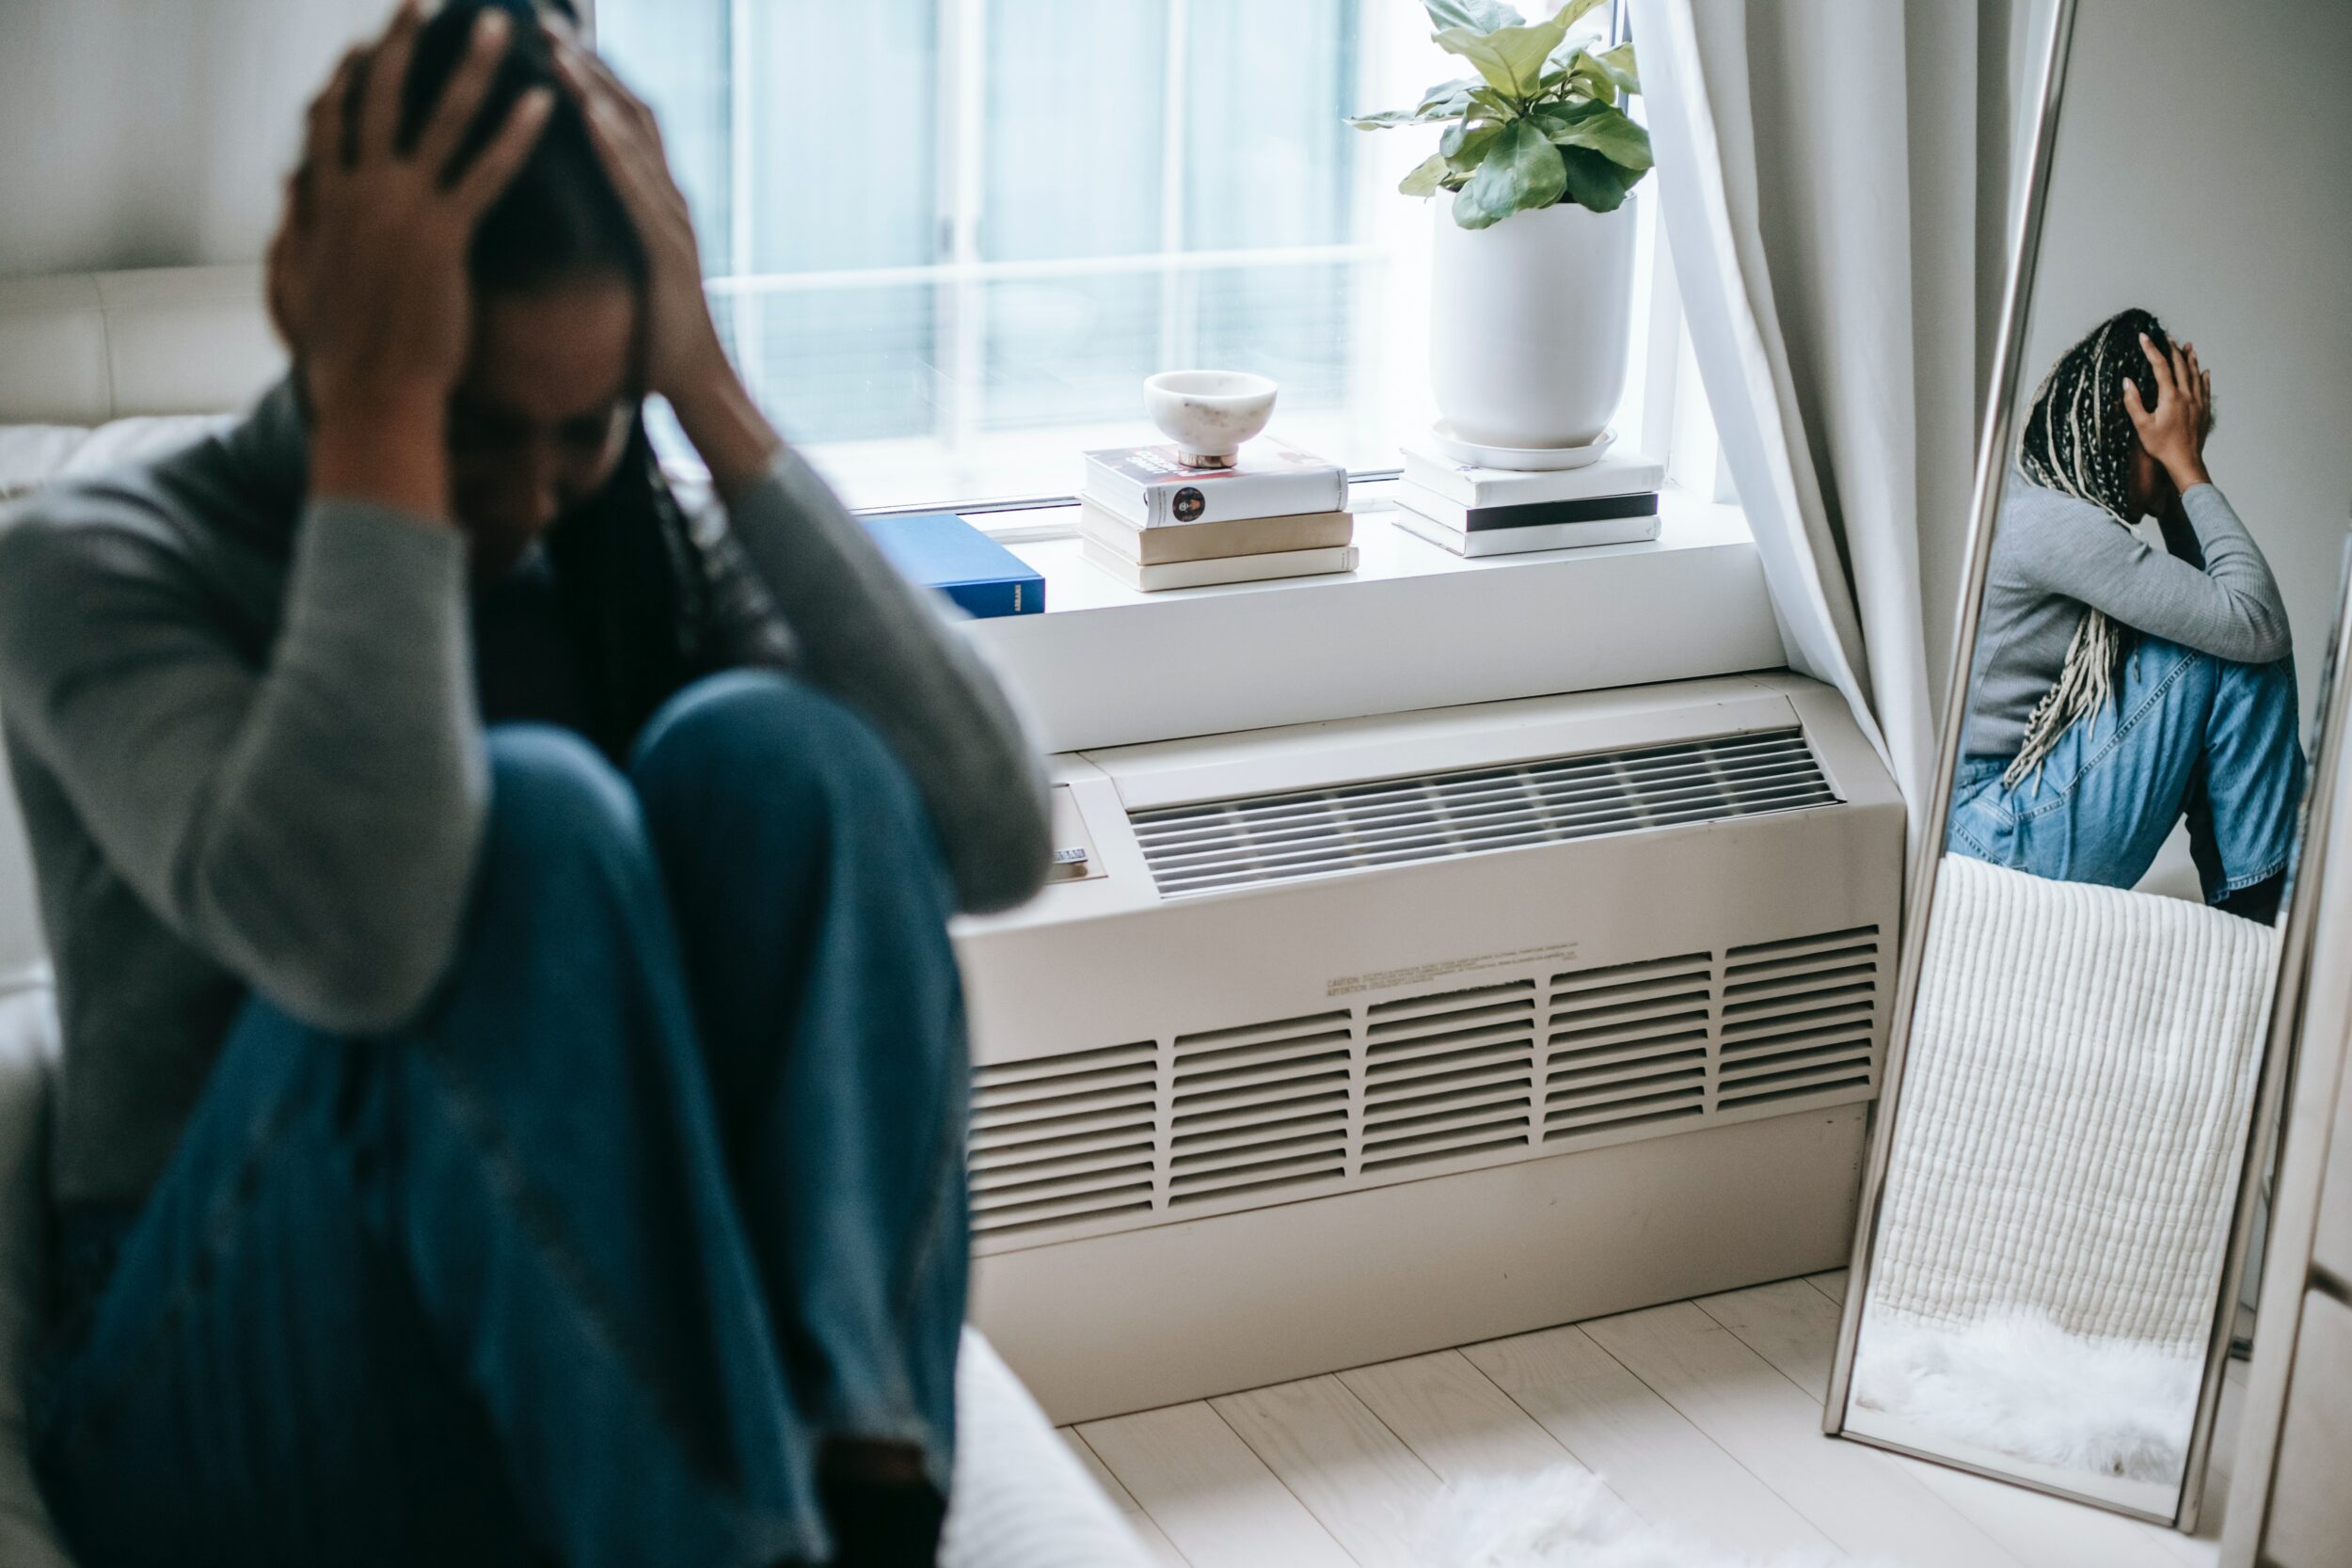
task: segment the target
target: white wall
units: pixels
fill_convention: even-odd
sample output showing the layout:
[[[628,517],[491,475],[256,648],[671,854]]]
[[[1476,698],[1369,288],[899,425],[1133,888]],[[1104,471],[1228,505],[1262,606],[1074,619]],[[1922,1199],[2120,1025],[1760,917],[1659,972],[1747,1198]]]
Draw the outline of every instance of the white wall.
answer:
[[[343,46],[389,14],[389,0],[0,0],[0,276],[82,269],[255,260],[262,253],[294,148],[301,110]]]
[[[2340,563],[2352,500],[2352,179],[2344,161],[2352,141],[2352,95],[2344,88],[2344,63],[2352,60],[2352,4],[2334,0],[2082,0],[2061,115],[2023,379],[2026,397],[2057,355],[2101,319],[2128,305],[2145,306],[2195,345],[2213,376],[2218,422],[2207,451],[2214,476],[2265,551],[2287,596],[2307,715],[2311,710],[2338,596]]]

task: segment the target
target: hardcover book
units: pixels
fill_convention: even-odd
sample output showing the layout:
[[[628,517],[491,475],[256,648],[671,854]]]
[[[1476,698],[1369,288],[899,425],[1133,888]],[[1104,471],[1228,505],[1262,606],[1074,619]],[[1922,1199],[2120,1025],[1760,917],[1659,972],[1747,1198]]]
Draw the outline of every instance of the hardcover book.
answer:
[[[1353,545],[1148,565],[1131,560],[1089,538],[1082,541],[1082,555],[1087,561],[1132,588],[1147,592],[1354,571],[1359,552]]]
[[[1247,444],[1232,468],[1194,468],[1182,465],[1172,445],[1087,451],[1084,496],[1136,527],[1146,529],[1269,516],[1344,510],[1348,483],[1343,467],[1268,437]]]
[[[1410,442],[1404,444],[1403,480],[1447,500],[1465,507],[1514,506],[1656,490],[1664,483],[1663,464],[1635,455],[1607,455],[1582,467],[1553,471],[1517,471],[1462,464],[1426,446]]]
[[[951,513],[871,516],[863,520],[870,535],[901,574],[914,582],[941,591],[970,615],[982,618],[1041,612],[1044,607],[1044,579],[1039,572],[961,516]]]
[[[1590,523],[1553,524],[1470,533],[1449,528],[1407,508],[1399,507],[1392,516],[1398,528],[1467,559],[1563,548],[1649,541],[1659,536],[1660,521],[1654,515]]]
[[[1449,500],[1408,483],[1400,484],[1395,493],[1396,503],[1458,531],[1470,533],[1530,527],[1599,522],[1630,517],[1656,517],[1659,502],[1656,491],[1518,505],[1471,507]]]
[[[1078,526],[1082,536],[1143,565],[1214,559],[1347,545],[1353,539],[1353,514],[1338,511],[1148,529],[1137,528],[1090,499],[1082,502]]]

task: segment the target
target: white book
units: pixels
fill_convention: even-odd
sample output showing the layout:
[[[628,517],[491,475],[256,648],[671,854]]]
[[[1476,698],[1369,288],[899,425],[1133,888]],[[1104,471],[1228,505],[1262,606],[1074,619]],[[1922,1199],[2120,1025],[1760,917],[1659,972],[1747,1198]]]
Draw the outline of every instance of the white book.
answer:
[[[1473,532],[1450,528],[1402,505],[1392,514],[1396,527],[1468,559],[1499,555],[1654,540],[1660,533],[1660,518],[1652,515],[1583,523],[1547,525]]]
[[[1607,454],[1583,467],[1551,471],[1522,471],[1487,467],[1458,462],[1426,445],[1410,441],[1404,445],[1403,478],[1440,497],[1465,507],[1504,507],[1658,490],[1665,476],[1662,463],[1634,455]]]
[[[1144,529],[1345,510],[1348,479],[1345,468],[1269,437],[1247,443],[1231,468],[1194,468],[1182,464],[1172,444],[1085,452],[1084,496],[1134,526]]]
[[[1358,562],[1358,547],[1346,546],[1146,565],[1128,559],[1090,538],[1082,541],[1082,555],[1089,562],[1138,591],[1149,592],[1354,571]]]
[[[1468,533],[1519,530],[1531,527],[1605,523],[1658,515],[1660,501],[1656,491],[1500,506],[1472,507],[1443,498],[1411,482],[1400,483],[1391,496],[1398,507],[1412,510],[1452,530]]]

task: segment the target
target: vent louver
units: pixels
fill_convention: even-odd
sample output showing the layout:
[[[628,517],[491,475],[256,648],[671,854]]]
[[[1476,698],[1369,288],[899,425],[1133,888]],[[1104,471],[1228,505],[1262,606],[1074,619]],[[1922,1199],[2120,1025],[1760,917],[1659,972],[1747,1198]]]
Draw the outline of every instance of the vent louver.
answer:
[[[1875,927],[1730,950],[1723,1003],[1720,1103],[1759,1102],[1815,1094],[1828,1089],[1870,1086],[1875,1064],[1874,1033],[1878,986],[1878,948]]]
[[[1544,1138],[1552,1141],[1605,1130],[1703,1116],[1709,1058],[1713,971],[1712,955],[1698,954],[1555,975],[1547,1061]]]
[[[1557,757],[1512,765],[1138,811],[1129,818],[1160,894],[1170,896],[1640,830],[1697,824],[1836,803],[1800,727],[1640,749]]]
[[[1505,985],[1371,1005],[1366,1013],[1366,1083],[1361,1169],[1370,1172],[1527,1143],[1533,1098],[1536,984],[1531,979]]]
[[[1267,1022],[978,1069],[976,1078],[971,1164],[974,1230],[985,1244],[1015,1245],[1279,1202],[1866,1098],[1873,1091],[1886,1000],[1875,926],[1632,962],[1512,976],[1486,985],[1383,1000]]]
[[[1276,1023],[1182,1037],[1176,1040],[1169,1202],[1183,1204],[1314,1181],[1344,1174],[1350,1098],[1352,1020],[1342,1010]]]
[[[976,1069],[969,1158],[972,1222],[975,1232],[1001,1231],[1152,1210],[1154,1192],[1158,1050],[1148,1041],[1027,1062]]]

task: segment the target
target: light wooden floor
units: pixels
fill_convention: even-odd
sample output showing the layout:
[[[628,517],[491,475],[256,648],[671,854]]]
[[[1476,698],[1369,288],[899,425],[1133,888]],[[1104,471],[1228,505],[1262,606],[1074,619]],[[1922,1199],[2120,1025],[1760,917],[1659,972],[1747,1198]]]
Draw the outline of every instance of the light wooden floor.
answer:
[[[1163,1564],[1187,1568],[1418,1568],[1411,1542],[1424,1505],[1447,1484],[1575,1465],[1590,1468],[1642,1516],[1758,1558],[1792,1548],[1909,1568],[2212,1568],[2235,1416],[2237,1362],[2223,1402],[2205,1518],[2198,1538],[1822,1435],[1819,1426],[1845,1275],[1838,1271],[1063,1430],[1065,1436]]]

